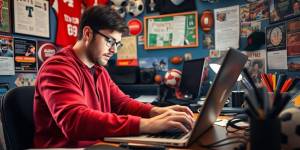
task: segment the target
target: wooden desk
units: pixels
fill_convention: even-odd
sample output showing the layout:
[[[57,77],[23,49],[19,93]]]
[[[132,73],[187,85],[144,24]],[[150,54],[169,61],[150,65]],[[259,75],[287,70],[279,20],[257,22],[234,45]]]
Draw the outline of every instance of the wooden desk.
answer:
[[[196,141],[191,145],[189,147],[183,148],[172,148],[174,147],[167,148],[170,150],[207,150],[207,149],[200,146],[199,144],[200,142],[203,144],[208,144],[213,143],[220,140],[231,136],[230,134],[227,134],[225,127],[215,125],[209,129],[205,134],[200,137],[198,141]],[[240,144],[230,144],[230,145],[217,148],[219,150],[232,150]],[[114,143],[100,142],[94,145],[95,146],[103,144],[110,144],[116,146],[118,146],[118,144]],[[230,119],[231,117],[220,116],[218,119]],[[197,117],[196,115],[195,117]]]

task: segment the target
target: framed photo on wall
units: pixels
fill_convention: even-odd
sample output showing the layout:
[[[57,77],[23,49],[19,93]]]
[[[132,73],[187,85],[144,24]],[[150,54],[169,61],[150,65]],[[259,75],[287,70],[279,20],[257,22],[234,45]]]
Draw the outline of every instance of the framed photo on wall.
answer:
[[[270,14],[270,23],[273,23],[278,22],[292,18],[293,18],[300,15],[300,0],[270,0],[270,6],[269,10]]]
[[[0,0],[0,32],[5,33],[11,33],[11,13],[10,13],[11,11],[10,6],[11,0]]]
[[[18,34],[22,34],[40,37],[46,38],[50,38],[50,14],[49,9],[50,9],[48,0],[13,0],[14,26],[14,32]]]

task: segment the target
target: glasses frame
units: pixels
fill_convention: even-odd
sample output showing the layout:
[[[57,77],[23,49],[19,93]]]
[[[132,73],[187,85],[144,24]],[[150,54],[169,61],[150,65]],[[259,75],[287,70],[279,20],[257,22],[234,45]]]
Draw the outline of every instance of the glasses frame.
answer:
[[[121,42],[122,41],[116,42],[116,39],[112,37],[110,37],[96,30],[93,30],[94,32],[102,36],[106,39],[106,45],[111,48],[114,48],[116,50],[120,49],[123,45]]]

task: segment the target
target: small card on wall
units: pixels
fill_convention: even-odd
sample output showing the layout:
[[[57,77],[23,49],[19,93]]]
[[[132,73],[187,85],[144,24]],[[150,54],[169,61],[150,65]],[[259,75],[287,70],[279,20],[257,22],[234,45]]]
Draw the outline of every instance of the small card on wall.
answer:
[[[15,74],[14,63],[13,44],[13,40],[12,36],[0,36],[0,70],[0,75],[13,75]]]
[[[17,76],[16,81],[15,79],[15,84],[17,87],[26,86],[33,86],[35,85],[36,75],[37,74],[31,73],[19,73]]]

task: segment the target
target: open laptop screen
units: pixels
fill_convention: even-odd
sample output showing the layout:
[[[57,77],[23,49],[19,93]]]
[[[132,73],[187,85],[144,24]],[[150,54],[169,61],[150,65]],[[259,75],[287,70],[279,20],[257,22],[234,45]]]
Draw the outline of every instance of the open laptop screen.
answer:
[[[203,70],[204,62],[205,58],[200,58],[202,59],[197,59],[185,61],[183,65],[181,82],[179,87],[181,92],[184,94],[192,94],[192,97],[195,98],[201,95],[200,94],[199,92],[201,87],[201,79]]]

